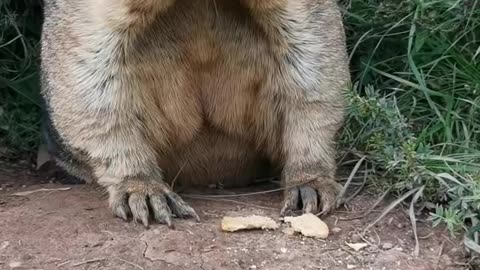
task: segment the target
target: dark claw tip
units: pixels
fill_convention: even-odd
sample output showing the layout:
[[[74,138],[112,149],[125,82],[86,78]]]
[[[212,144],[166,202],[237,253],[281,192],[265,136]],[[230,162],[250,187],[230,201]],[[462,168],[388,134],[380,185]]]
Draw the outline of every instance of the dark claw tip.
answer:
[[[196,214],[193,215],[193,216],[195,220],[197,223],[201,222],[201,221],[200,217]]]

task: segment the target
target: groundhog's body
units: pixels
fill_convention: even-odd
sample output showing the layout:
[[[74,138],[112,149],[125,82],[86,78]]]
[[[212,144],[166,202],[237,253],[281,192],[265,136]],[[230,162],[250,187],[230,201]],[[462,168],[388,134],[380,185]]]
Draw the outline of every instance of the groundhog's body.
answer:
[[[297,187],[286,193],[286,208],[294,208],[299,194],[307,211],[315,210],[317,202],[309,198],[311,191],[318,191],[325,209],[331,208],[336,188],[334,181],[334,136],[341,124],[343,116],[342,91],[349,81],[341,16],[334,0],[139,0],[47,0],[42,45],[43,90],[51,121],[51,133],[58,147],[59,162],[72,173],[94,181],[108,188],[111,206],[115,214],[125,218],[131,211],[135,219],[145,222],[149,215],[146,200],[151,206],[152,216],[161,222],[169,222],[169,210],[180,216],[196,214],[164,184],[178,175],[177,183],[188,185],[203,185],[221,182],[226,186],[244,185],[263,172],[265,161],[282,170],[284,182],[288,185],[311,181],[303,189]]]

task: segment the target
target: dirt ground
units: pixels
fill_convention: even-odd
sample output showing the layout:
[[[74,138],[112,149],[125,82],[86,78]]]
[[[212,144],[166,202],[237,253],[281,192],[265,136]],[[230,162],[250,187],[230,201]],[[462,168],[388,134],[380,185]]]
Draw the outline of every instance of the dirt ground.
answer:
[[[161,225],[153,225],[148,229],[113,217],[107,207],[106,196],[100,189],[91,185],[63,185],[49,182],[46,178],[33,175],[28,169],[16,168],[0,171],[0,269],[189,269],[361,269],[402,269],[434,270],[447,269],[470,269],[462,247],[442,229],[432,229],[428,221],[419,222],[418,231],[420,238],[420,255],[417,259],[413,255],[414,243],[409,218],[404,210],[396,209],[362,237],[359,233],[381,212],[375,211],[363,219],[344,220],[361,215],[377,199],[367,193],[359,194],[346,208],[342,208],[325,219],[332,232],[326,241],[305,238],[299,235],[290,235],[283,233],[284,223],[278,231],[256,231],[225,233],[220,230],[221,218],[226,215],[239,216],[255,214],[268,216],[277,220],[281,199],[281,193],[236,198],[226,201],[198,199],[186,199],[196,210],[202,220],[199,224],[189,220],[175,220],[175,230]],[[35,190],[42,188],[67,188],[71,189],[60,191],[39,192],[24,196],[13,196],[15,192]],[[352,250],[346,243],[367,243],[366,247],[359,251]]]

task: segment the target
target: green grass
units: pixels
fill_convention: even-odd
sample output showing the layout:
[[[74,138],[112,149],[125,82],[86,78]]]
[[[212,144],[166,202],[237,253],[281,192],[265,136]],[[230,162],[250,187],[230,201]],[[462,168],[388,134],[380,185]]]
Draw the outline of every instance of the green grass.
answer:
[[[370,183],[381,191],[391,186],[393,194],[403,194],[416,187],[425,187],[417,205],[432,210],[431,218],[434,225],[445,224],[451,233],[465,231],[479,216],[480,208],[480,1],[448,0],[386,0],[382,1],[364,0],[343,1],[355,86],[348,94],[350,105],[347,124],[343,132],[342,146],[347,156],[367,156],[368,164],[373,170]]]
[[[39,36],[41,23],[38,11],[32,8],[35,1],[19,0],[8,1],[2,0],[0,4],[0,127],[0,156],[9,157],[15,157],[33,151],[38,144],[39,134],[38,106],[39,102],[38,72]]]
[[[469,230],[479,217],[480,205],[480,0],[342,0],[346,25],[354,86],[346,95],[350,103],[347,123],[343,131],[340,145],[344,161],[354,161],[365,156],[366,164],[370,171],[369,184],[380,192],[390,189],[393,195],[399,196],[415,189],[423,191],[416,204],[417,208],[430,210],[433,225],[445,224],[452,233]],[[22,153],[33,153],[39,141],[38,100],[38,66],[40,19],[39,10],[31,9],[35,0],[0,1],[0,128],[0,153],[13,157]]]

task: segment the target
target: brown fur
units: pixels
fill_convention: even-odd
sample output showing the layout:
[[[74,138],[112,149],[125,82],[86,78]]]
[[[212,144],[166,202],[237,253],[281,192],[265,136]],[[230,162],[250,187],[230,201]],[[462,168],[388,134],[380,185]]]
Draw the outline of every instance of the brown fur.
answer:
[[[193,211],[164,184],[172,179],[181,168],[178,183],[189,185],[206,185],[220,181],[229,186],[245,185],[263,171],[264,160],[281,169],[285,185],[306,184],[286,190],[284,211],[296,209],[298,201],[302,201],[305,212],[317,211],[320,202],[324,211],[333,210],[338,187],[335,182],[334,137],[343,120],[342,90],[349,82],[344,36],[340,13],[334,0],[109,0],[47,0],[42,46],[43,94],[47,102],[52,126],[63,143],[63,148],[81,161],[95,180],[109,190],[111,207],[115,214],[124,218],[130,214],[147,225],[149,216],[171,225],[169,210],[178,216],[195,215]],[[148,202],[156,206],[149,215]],[[60,161],[68,170],[70,165]]]

